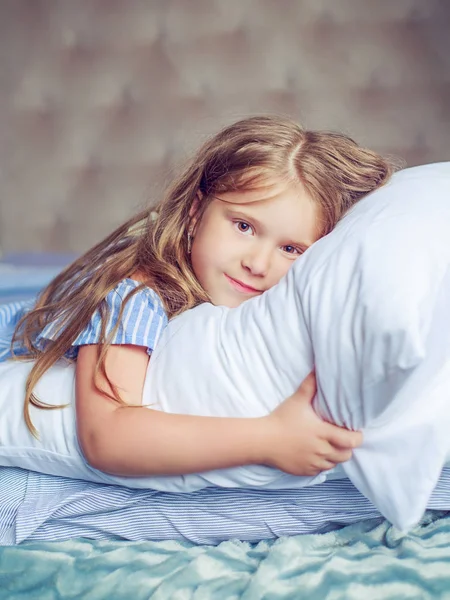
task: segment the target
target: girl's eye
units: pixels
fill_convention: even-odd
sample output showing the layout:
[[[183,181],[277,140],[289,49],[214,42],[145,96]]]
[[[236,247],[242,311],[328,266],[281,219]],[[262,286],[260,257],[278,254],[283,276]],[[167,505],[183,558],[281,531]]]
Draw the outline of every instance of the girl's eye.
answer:
[[[239,232],[246,234],[250,233],[250,234],[254,232],[251,226],[247,223],[243,221],[236,221],[235,224]]]
[[[293,246],[289,245],[282,247],[283,251],[291,255],[300,255],[302,252],[297,248]]]

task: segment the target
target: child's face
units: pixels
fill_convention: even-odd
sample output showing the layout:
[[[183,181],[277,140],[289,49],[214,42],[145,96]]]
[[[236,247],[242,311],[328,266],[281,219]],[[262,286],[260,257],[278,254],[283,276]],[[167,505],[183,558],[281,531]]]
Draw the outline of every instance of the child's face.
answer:
[[[265,187],[254,191],[225,193],[211,201],[199,221],[195,224],[192,243],[191,258],[194,272],[201,285],[209,295],[213,304],[232,308],[253,297],[259,295],[273,286],[283,277],[298,256],[320,237],[319,209],[301,185],[274,180]]]

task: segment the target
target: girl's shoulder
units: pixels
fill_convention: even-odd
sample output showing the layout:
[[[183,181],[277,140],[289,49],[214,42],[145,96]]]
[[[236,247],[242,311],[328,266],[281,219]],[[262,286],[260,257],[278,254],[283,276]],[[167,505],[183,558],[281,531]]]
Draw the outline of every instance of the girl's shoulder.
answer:
[[[129,277],[122,280],[109,292],[105,299],[108,304],[112,302],[123,301],[127,299],[130,294],[132,298],[136,296],[138,300],[137,304],[147,305],[153,309],[151,310],[160,310],[165,313],[162,301],[159,296],[154,290],[137,279]]]
[[[117,308],[117,303],[124,303],[124,312],[147,311],[151,311],[163,316],[167,319],[166,313],[161,299],[157,292],[148,286],[133,278],[126,278],[118,283],[109,293],[104,300],[113,308]],[[127,309],[128,303],[131,306]]]
[[[162,302],[157,293],[152,289],[133,279],[128,278],[119,282],[106,296],[103,303],[93,314],[87,326],[81,331],[73,342],[71,350],[65,355],[69,358],[76,358],[79,346],[94,344],[101,344],[106,340],[113,345],[129,344],[147,347],[149,355],[153,350],[168,321]],[[58,322],[52,322],[46,326],[36,340],[35,345],[41,349],[51,340],[55,340],[61,331]]]
[[[163,329],[167,325],[168,319],[162,302],[158,294],[151,288],[133,278],[126,278],[118,283],[105,297],[105,301],[108,308],[108,316],[106,326],[106,336],[110,336],[112,332],[116,330],[112,340],[112,344],[130,344],[147,346],[152,351]],[[98,331],[99,323],[101,319],[100,311],[96,311],[91,320],[91,331]]]

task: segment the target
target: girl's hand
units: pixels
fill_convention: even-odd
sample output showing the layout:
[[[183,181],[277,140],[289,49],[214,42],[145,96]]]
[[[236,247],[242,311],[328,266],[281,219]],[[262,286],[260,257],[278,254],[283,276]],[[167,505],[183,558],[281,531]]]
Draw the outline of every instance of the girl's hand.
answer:
[[[302,383],[298,390],[278,407],[266,418],[270,428],[270,442],[269,455],[264,462],[283,471],[295,475],[313,476],[325,470],[331,469],[339,463],[349,460],[352,455],[352,450],[362,444],[362,434],[333,425],[322,420],[313,409],[312,402],[316,393],[316,380],[313,372]]]

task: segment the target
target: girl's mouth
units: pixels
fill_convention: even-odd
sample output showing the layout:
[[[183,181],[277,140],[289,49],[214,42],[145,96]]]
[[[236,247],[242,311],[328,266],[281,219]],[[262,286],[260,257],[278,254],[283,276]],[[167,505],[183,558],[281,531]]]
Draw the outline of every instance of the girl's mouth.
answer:
[[[229,276],[226,273],[225,276],[232,286],[236,290],[241,293],[248,294],[261,294],[264,290],[257,289],[244,283]]]

